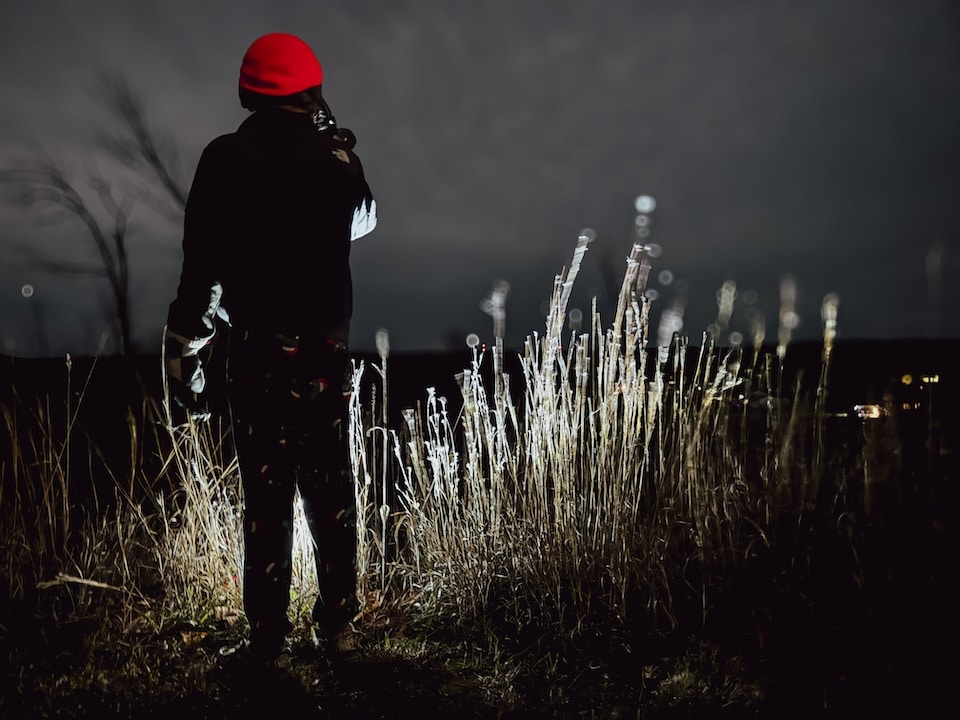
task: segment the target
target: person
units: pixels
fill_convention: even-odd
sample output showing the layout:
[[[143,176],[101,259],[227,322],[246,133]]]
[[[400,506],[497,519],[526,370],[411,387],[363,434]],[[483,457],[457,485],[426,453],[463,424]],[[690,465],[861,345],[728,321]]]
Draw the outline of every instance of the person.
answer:
[[[293,628],[288,618],[295,493],[298,489],[313,541],[320,593],[311,615],[319,635],[334,640],[357,614],[355,500],[346,447],[347,397],[350,389],[348,340],[353,298],[349,260],[351,243],[376,227],[376,205],[355,150],[354,133],[339,127],[322,93],[323,69],[310,47],[299,36],[272,32],[253,41],[243,58],[238,79],[241,105],[251,112],[235,132],[215,138],[202,152],[187,200],[182,243],[183,263],[175,300],[170,304],[164,335],[164,355],[170,407],[197,418],[204,416],[205,351],[214,342],[225,349],[226,397],[243,490],[243,603],[250,630],[247,647],[258,655],[277,656]]]

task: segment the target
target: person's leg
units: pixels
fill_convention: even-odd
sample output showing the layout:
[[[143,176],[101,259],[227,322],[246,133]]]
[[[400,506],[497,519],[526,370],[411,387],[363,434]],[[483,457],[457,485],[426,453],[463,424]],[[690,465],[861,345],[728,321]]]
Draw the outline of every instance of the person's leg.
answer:
[[[345,396],[348,356],[345,348],[329,348],[318,367],[322,376],[314,379],[311,397],[311,418],[306,427],[299,464],[298,482],[306,519],[315,543],[315,556],[320,594],[314,606],[313,619],[321,636],[331,637],[343,630],[358,611],[356,592],[356,507],[354,486],[350,472],[347,437],[347,400]]]
[[[275,398],[271,396],[269,389],[257,383],[234,386],[232,399],[233,433],[244,493],[244,561],[243,578],[244,610],[251,628],[250,641],[255,648],[269,653],[279,651],[286,635],[293,629],[287,616],[291,579],[291,564],[293,533],[293,501],[295,490],[295,470],[284,436],[285,432]]]
[[[314,606],[313,619],[322,635],[329,637],[342,630],[357,612],[356,583],[356,512],[353,486],[349,473],[341,464],[336,467],[317,468],[301,474],[299,483],[306,519],[315,543],[315,556],[320,594]],[[328,445],[328,451],[332,456],[337,449]]]

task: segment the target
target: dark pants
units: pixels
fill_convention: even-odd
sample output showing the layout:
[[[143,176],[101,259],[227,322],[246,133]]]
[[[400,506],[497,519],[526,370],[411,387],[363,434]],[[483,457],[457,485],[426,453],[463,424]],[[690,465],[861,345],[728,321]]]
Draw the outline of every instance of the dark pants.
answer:
[[[299,489],[306,518],[313,540],[320,594],[312,613],[320,634],[329,635],[341,630],[356,611],[356,556],[355,497],[349,470],[347,447],[347,404],[349,355],[345,346],[320,339],[312,341],[275,335],[259,337],[234,331],[229,354],[229,396],[235,444],[244,494],[244,609],[251,627],[251,642],[269,645],[278,642],[292,629],[287,616],[290,594],[295,490]]]

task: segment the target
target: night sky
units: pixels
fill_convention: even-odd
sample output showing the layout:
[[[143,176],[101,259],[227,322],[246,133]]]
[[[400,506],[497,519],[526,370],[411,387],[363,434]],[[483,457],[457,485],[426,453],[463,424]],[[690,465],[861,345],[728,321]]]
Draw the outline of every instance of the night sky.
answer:
[[[946,0],[673,1],[617,0],[491,0],[223,2],[34,0],[0,6],[0,168],[28,167],[40,156],[53,158],[80,188],[94,170],[112,179],[118,192],[136,192],[136,178],[118,167],[97,139],[117,126],[90,93],[99,71],[127,80],[145,103],[154,132],[178,150],[185,186],[206,143],[244,120],[235,89],[240,59],[252,39],[271,30],[297,33],[314,48],[325,70],[324,92],[340,125],[352,129],[381,215],[378,229],[353,246],[355,300],[352,345],[370,350],[377,328],[387,328],[394,351],[461,348],[468,332],[490,340],[494,323],[480,306],[496,282],[508,281],[506,343],[514,347],[544,327],[543,306],[583,227],[596,230],[570,303],[588,315],[592,296],[609,325],[633,231],[637,195],[656,198],[652,239],[664,249],[652,271],[654,337],[661,309],[683,299],[683,332],[696,342],[717,315],[717,289],[735,282],[738,295],[729,329],[749,336],[748,311],[765,315],[768,340],[776,336],[781,280],[789,275],[797,287],[798,340],[821,336],[820,305],[827,292],[839,295],[839,339],[960,337],[960,9]],[[43,259],[96,265],[93,245],[76,219],[18,204],[18,188],[0,185],[0,352],[21,356],[93,353],[106,329],[107,285],[97,276],[49,272]],[[181,229],[141,198],[129,216],[135,335],[142,350],[159,352],[160,331],[179,276]]]

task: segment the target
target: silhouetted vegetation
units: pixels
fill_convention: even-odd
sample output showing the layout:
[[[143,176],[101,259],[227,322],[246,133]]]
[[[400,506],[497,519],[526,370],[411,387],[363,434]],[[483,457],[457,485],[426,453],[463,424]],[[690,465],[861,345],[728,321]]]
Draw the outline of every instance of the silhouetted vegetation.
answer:
[[[12,716],[156,716],[178,713],[224,718],[269,693],[285,693],[291,708],[339,717],[410,717],[457,709],[482,717],[706,717],[753,715],[808,717],[929,706],[949,688],[949,669],[937,659],[958,628],[945,603],[956,532],[950,513],[957,490],[953,409],[953,381],[942,369],[958,349],[924,357],[928,345],[906,343],[918,368],[914,385],[902,382],[888,345],[849,355],[828,336],[822,348],[722,348],[677,337],[670,347],[648,350],[642,244],[631,255],[619,311],[609,330],[595,313],[590,332],[568,335],[561,319],[579,260],[558,277],[546,333],[517,352],[473,349],[457,371],[431,378],[427,359],[389,359],[388,352],[357,358],[351,409],[351,448],[360,514],[359,652],[347,660],[329,660],[313,642],[308,614],[316,590],[301,516],[291,614],[297,628],[285,664],[253,679],[218,654],[218,648],[242,634],[240,519],[242,496],[225,422],[168,427],[157,370],[122,377],[97,362],[9,361],[12,388],[0,403],[10,447],[2,461],[3,657],[9,662],[2,710]],[[887,363],[897,383],[868,383],[855,373]],[[29,387],[21,378],[34,372],[57,377],[63,391]],[[875,405],[858,418],[853,402]]]

